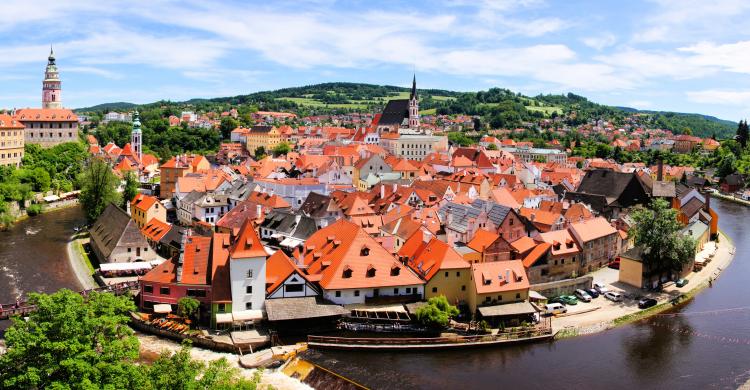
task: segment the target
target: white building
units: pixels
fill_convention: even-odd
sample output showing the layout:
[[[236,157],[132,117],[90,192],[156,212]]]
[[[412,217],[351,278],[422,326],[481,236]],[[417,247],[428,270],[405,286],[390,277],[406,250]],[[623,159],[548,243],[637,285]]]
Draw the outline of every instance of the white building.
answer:
[[[232,312],[237,313],[252,310],[263,310],[266,296],[266,265],[267,253],[249,219],[243,226],[235,243],[231,250],[229,259],[232,302]]]

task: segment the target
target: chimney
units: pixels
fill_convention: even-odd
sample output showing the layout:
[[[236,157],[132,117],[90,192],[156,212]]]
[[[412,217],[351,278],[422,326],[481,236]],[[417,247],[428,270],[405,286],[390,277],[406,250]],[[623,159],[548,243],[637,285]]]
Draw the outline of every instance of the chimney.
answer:
[[[399,184],[393,183],[393,192],[395,193],[397,191],[398,185]]]
[[[385,197],[385,185],[383,184],[381,184],[380,189],[380,195],[381,199],[384,199]]]
[[[657,181],[661,182],[663,179],[663,160],[661,159],[660,158],[658,162]]]
[[[256,204],[256,216],[259,217],[261,216],[262,212],[262,207],[259,203],[257,206]]]
[[[704,209],[707,213],[710,213],[710,208],[711,192],[707,191],[705,194],[705,198]]]
[[[510,269],[506,269],[505,272],[505,279],[506,283],[510,283]]]

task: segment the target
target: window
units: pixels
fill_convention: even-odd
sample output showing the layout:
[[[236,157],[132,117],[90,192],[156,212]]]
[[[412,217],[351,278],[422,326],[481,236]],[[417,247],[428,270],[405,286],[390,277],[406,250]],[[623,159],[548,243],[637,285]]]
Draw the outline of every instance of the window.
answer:
[[[466,285],[462,285],[461,287],[461,291],[466,291]]]
[[[246,302],[245,307],[246,310],[251,310],[252,308],[252,302]]]
[[[222,303],[219,303],[218,306],[218,312],[223,313],[226,311],[226,304]]]
[[[348,268],[343,271],[343,278],[351,278],[352,274],[352,270]]]
[[[361,248],[360,256],[369,256],[370,250],[368,247],[365,246]]]
[[[407,287],[406,289],[406,293],[409,294],[411,294],[412,290],[412,289]]]
[[[132,249],[129,247],[127,249],[128,254],[129,253],[130,253]]]
[[[144,285],[144,292],[147,293],[152,293],[153,291],[153,286],[149,285]]]
[[[491,301],[491,297],[487,296],[485,299],[485,302],[489,303]]]
[[[168,287],[160,287],[160,291],[159,289],[161,295],[169,295],[170,293],[170,288]]]
[[[355,290],[354,292],[354,296],[356,297],[360,296],[360,292],[359,290]]]
[[[520,299],[521,297],[520,293],[516,293],[516,299]]]
[[[252,294],[253,290],[253,286],[246,286],[246,294]]]
[[[206,290],[198,289],[188,289],[187,292],[187,296],[194,297],[206,297]]]
[[[391,270],[391,276],[398,276],[400,273],[400,268],[398,267],[393,267]]]
[[[500,301],[502,301],[502,295],[498,295],[498,296],[497,300]]]
[[[444,273],[446,278],[449,277],[449,272],[445,271],[447,272]]]
[[[394,288],[394,295],[398,295],[399,291],[399,290],[398,288]]]
[[[456,273],[456,277],[460,277],[461,275],[460,271],[457,271]]]
[[[335,294],[336,297],[341,297],[341,291],[336,291]]]
[[[432,290],[433,293],[437,293],[438,289],[437,287],[433,287]]]
[[[285,285],[285,292],[302,292],[304,289],[304,284],[288,284],[290,285]]]
[[[252,270],[248,270],[247,273],[247,278],[251,278],[249,279],[253,278],[253,270],[251,269]]]

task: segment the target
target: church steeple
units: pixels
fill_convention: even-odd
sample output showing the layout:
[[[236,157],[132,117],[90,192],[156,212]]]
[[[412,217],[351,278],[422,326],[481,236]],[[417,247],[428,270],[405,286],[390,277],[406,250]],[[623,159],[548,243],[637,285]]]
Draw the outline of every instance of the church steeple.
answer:
[[[42,107],[46,109],[58,109],[62,108],[61,97],[61,83],[52,46],[51,47],[47,65],[45,71],[45,77],[43,83],[43,103]]]
[[[414,74],[412,87],[409,100],[409,129],[418,129],[420,125],[418,98],[416,86],[416,75]]]

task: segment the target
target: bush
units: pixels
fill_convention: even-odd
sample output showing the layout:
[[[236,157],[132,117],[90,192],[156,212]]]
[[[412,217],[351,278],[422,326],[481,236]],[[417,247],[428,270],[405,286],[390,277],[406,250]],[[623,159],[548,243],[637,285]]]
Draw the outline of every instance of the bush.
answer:
[[[441,296],[430,298],[425,306],[419,308],[416,312],[416,318],[426,326],[434,328],[443,328],[447,326],[451,318],[459,314],[459,310],[454,306],[450,305],[446,297],[441,295]]]
[[[28,216],[35,216],[41,214],[43,210],[43,206],[40,204],[31,204],[26,210]]]

